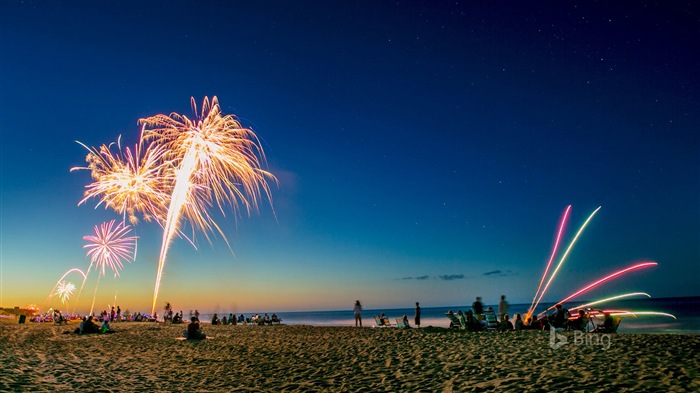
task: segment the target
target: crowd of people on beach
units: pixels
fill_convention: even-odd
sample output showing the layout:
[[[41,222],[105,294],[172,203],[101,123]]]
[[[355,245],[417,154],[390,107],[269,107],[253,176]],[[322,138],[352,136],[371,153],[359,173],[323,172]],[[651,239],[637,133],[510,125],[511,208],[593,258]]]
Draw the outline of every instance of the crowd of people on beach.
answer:
[[[472,304],[472,309],[464,312],[458,310],[456,314],[449,310],[446,316],[450,319],[450,327],[460,328],[470,331],[492,330],[502,332],[528,330],[548,330],[552,328],[562,330],[571,330],[586,331],[591,316],[581,308],[574,316],[561,304],[556,304],[554,312],[548,315],[544,313],[523,316],[519,313],[514,314],[512,323],[509,316],[509,305],[502,294],[498,307],[498,313],[494,312],[492,306],[485,309],[480,296]],[[595,327],[594,332],[611,332],[615,330],[613,319],[609,312],[603,312],[603,322]]]
[[[552,314],[528,315],[523,316],[519,313],[514,314],[512,320],[509,314],[510,305],[502,294],[496,311],[490,306],[485,308],[481,297],[476,297],[471,309],[465,311],[459,310],[455,313],[450,310],[445,314],[450,320],[450,328],[458,328],[470,331],[495,331],[502,332],[528,330],[543,330],[552,328],[563,330],[573,330],[586,331],[592,314],[580,308],[576,314],[572,316],[569,311],[560,304],[555,305],[555,310]],[[407,314],[397,319],[394,325],[383,313],[373,316],[377,327],[396,326],[400,328],[411,328]],[[596,317],[602,315],[602,323],[594,325],[593,331],[600,332],[613,332],[616,328],[614,321],[609,312],[595,311]],[[353,308],[355,327],[362,327],[362,306],[359,300],[356,300]],[[414,327],[420,327],[421,313],[420,303],[416,301],[415,306]]]
[[[264,315],[256,314],[249,318],[247,318],[242,314],[237,316],[231,313],[230,313],[228,317],[224,315],[222,318],[219,318],[218,313],[214,313],[211,320],[211,325],[257,325],[261,326],[265,325],[280,324],[282,320],[274,313],[270,317],[266,312]],[[205,339],[206,335],[202,330],[200,323],[198,310],[190,311],[190,322],[187,327],[183,332],[184,337],[189,340],[198,340]],[[182,312],[176,314],[174,318],[181,318]]]
[[[362,306],[359,300],[356,299],[353,310],[354,318],[356,327],[362,327]],[[375,326],[391,326],[391,323],[383,312],[378,316],[374,315],[375,322],[378,324]],[[415,302],[415,310],[414,321],[415,327],[420,327],[421,321],[421,311],[420,302]],[[402,328],[411,328],[408,317],[405,313],[401,318],[396,320],[396,326]]]
[[[251,317],[247,318],[242,314],[238,315],[231,313],[227,316],[219,317],[218,313],[214,313],[211,320],[211,325],[244,325],[248,324],[261,325],[266,325],[279,324],[283,321],[274,313],[270,316],[266,313],[263,315],[255,314]],[[165,312],[162,322],[176,324],[184,323],[184,314],[182,310],[173,314],[173,309],[170,303],[166,303]],[[195,321],[196,323],[200,323],[200,313],[197,309],[189,311],[189,321]]]
[[[133,314],[128,312],[123,314],[119,305],[115,307],[111,307],[110,311],[104,310],[99,312],[99,314],[91,313],[90,315],[70,314],[66,313],[65,315],[59,310],[50,310],[50,312],[46,314],[33,315],[29,320],[31,322],[44,323],[49,322],[53,322],[57,324],[64,324],[70,321],[82,321],[86,319],[86,317],[91,317],[96,321],[101,323],[106,320],[111,323],[116,322],[156,322],[158,317],[157,313],[152,316],[138,312]]]

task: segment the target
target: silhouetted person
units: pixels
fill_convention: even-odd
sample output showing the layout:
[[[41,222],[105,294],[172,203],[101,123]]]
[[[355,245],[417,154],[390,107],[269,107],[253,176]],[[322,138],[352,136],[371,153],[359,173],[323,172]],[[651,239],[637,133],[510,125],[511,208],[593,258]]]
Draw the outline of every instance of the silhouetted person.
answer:
[[[195,317],[191,317],[191,323],[187,325],[187,330],[185,331],[185,335],[187,339],[192,339],[197,340],[206,338],[206,335],[201,331],[200,326]]]
[[[483,304],[481,301],[481,297],[476,297],[476,299],[472,306],[473,310],[475,315],[479,315],[483,314]]]
[[[416,302],[415,305],[415,313],[414,322],[416,327],[420,327],[421,311],[421,309],[419,305],[419,302]]]
[[[354,315],[355,325],[357,327],[359,323],[359,327],[362,327],[362,307],[359,300],[356,300],[353,311]]]

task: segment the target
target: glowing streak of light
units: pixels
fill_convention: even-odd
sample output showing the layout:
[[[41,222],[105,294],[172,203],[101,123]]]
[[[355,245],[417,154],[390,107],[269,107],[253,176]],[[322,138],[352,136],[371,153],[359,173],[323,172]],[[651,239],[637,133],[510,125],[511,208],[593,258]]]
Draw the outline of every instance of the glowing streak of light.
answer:
[[[53,296],[54,292],[58,286],[64,279],[68,274],[75,272],[79,273],[83,278],[83,280],[85,279],[86,275],[81,269],[77,268],[73,268],[64,273],[58,280],[54,286],[49,293],[48,297],[46,299],[42,305],[41,308],[43,308],[46,302]]]
[[[95,301],[97,292],[99,285],[100,280],[103,275],[98,275],[98,278],[94,292],[90,310],[88,314],[89,315],[93,315]]]
[[[657,265],[657,262],[644,262],[621,270],[611,274],[588,285],[572,294],[564,299],[560,300],[557,304],[562,304],[591,289],[609,280],[634,270]],[[543,312],[549,311],[556,306],[555,304]]]
[[[167,210],[154,290],[151,314],[155,313],[156,303],[168,250],[175,234],[180,231],[180,222],[183,217],[191,224],[193,232],[199,229],[209,241],[208,233],[216,230],[228,242],[223,232],[208,213],[207,207],[217,206],[224,215],[224,205],[229,204],[235,212],[240,202],[248,213],[257,208],[262,192],[272,201],[267,179],[276,180],[272,174],[261,169],[261,161],[265,160],[263,150],[254,132],[245,128],[231,115],[222,116],[217,97],[213,97],[211,104],[205,96],[200,117],[193,97],[191,102],[195,117],[194,121],[175,113],[168,115],[156,115],[139,121],[143,124],[142,141],[153,140],[155,144],[166,148],[164,158],[174,164],[174,182]]]
[[[569,245],[554,270],[537,300],[532,310],[535,310],[543,297],[560,268],[566,259],[569,253],[578,239],[581,234],[584,230],[593,217],[601,208],[600,205],[586,220],[583,225],[582,225]]]
[[[572,311],[584,308],[603,303],[628,297],[641,296],[652,297],[649,294],[641,292],[634,292],[636,293],[631,293],[620,295],[615,296],[604,299],[598,300],[591,303],[586,304],[571,308],[568,310]]]
[[[619,311],[615,311],[611,312],[611,315],[616,316],[630,316],[628,315],[635,316],[645,315],[656,316],[663,316],[670,317],[674,319],[678,319],[673,315],[668,313],[652,311],[625,311],[621,310]]]
[[[558,231],[553,249],[545,270],[535,294],[533,297],[531,305],[528,310],[526,314],[526,319],[530,317],[534,311],[534,307],[535,301],[545,279],[548,273],[557,251],[561,238],[571,207],[570,204],[565,210],[564,214],[561,220],[560,226]]]

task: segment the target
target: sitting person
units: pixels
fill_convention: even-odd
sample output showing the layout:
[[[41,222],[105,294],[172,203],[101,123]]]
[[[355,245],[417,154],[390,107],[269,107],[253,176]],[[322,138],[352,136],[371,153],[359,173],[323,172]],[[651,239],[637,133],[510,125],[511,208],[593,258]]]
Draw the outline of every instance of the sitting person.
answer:
[[[67,323],[67,321],[63,317],[60,311],[56,310],[58,311],[54,311],[53,319],[56,324],[60,324]]]
[[[483,322],[482,322],[485,326],[486,328],[491,329],[496,329],[498,328],[498,324],[497,320],[496,315],[492,307],[488,307],[488,309],[483,314],[485,318]]]
[[[466,321],[464,313],[460,310],[458,310],[456,314],[456,317],[459,322],[459,326],[457,327],[466,327]]]
[[[542,326],[536,315],[532,314],[533,315],[529,315],[526,319],[526,323],[524,327],[525,329],[534,330],[542,330]]]
[[[176,313],[174,317],[173,318],[172,323],[175,324],[179,324],[183,323],[182,316],[180,313]]]
[[[106,334],[109,333],[114,333],[113,329],[112,331],[109,325],[108,319],[104,319],[102,324],[100,328],[100,333]]]
[[[614,324],[614,320],[609,311],[605,311],[604,314],[604,319],[602,324],[597,326],[592,332],[613,333],[616,329],[614,328],[616,328]]]
[[[579,309],[577,318],[568,320],[568,325],[569,329],[574,330],[585,331],[586,326],[588,321],[584,311],[583,309]]]
[[[218,325],[220,322],[218,317],[216,313],[215,313],[212,318],[211,324],[214,325]]]
[[[196,340],[205,339],[206,335],[201,331],[199,323],[197,321],[196,317],[192,316],[191,319],[191,323],[188,324],[187,328],[184,332],[184,334],[187,339]]]
[[[274,323],[278,324],[282,321],[274,312],[271,317],[271,322]]]
[[[569,313],[567,309],[560,304],[555,305],[556,312],[550,317],[550,321],[551,325],[555,328],[566,328],[568,323]]]
[[[504,332],[511,331],[514,329],[513,325],[509,320],[509,318],[507,314],[503,314],[503,319],[499,324],[497,330],[500,332]]]
[[[520,313],[516,313],[515,315],[514,328],[515,331],[520,331],[524,329],[524,324]]]
[[[81,323],[80,332],[80,333],[84,334],[99,333],[100,331],[100,327],[96,324],[93,322],[93,318],[94,317],[90,316]]]
[[[477,320],[472,311],[473,310],[467,310],[465,314],[465,321],[466,329],[473,332],[476,331],[481,331],[483,327],[483,325]]]
[[[405,328],[410,328],[409,321],[407,315],[403,315],[402,320],[404,329]]]

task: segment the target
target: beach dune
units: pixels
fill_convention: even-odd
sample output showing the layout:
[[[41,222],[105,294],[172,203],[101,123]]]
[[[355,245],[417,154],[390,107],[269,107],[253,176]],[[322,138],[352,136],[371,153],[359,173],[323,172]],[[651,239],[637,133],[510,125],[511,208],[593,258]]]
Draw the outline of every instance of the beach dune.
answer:
[[[203,326],[210,339],[199,341],[179,341],[184,325],[168,325],[152,323],[114,323],[115,334],[103,335],[64,334],[78,325],[27,324],[23,325],[2,323],[0,327],[0,391],[312,391],[426,391],[461,392],[491,390],[506,391],[584,391],[588,392],[625,391],[700,391],[700,359],[696,352],[700,345],[700,335],[615,334],[606,340],[594,339],[594,335],[564,333],[567,342],[553,349],[549,331],[531,331],[506,333],[468,333],[441,328],[408,329],[293,326]]]

